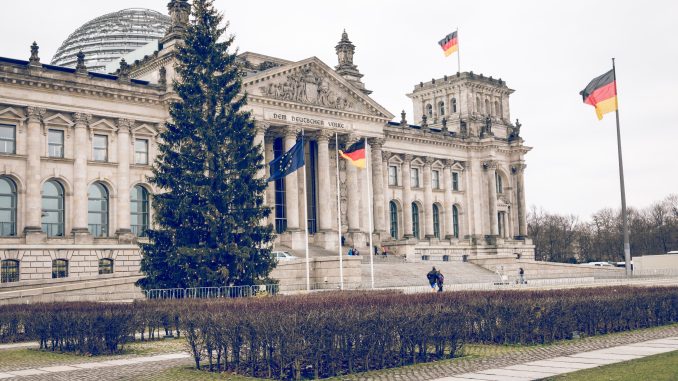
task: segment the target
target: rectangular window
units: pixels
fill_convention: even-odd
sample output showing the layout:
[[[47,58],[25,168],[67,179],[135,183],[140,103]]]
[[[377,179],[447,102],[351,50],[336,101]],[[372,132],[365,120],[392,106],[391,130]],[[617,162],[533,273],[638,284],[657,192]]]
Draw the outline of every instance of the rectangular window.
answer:
[[[0,153],[15,154],[16,141],[15,126],[11,125],[0,125]]]
[[[452,190],[455,191],[459,191],[459,173],[455,172],[453,172],[452,175]]]
[[[50,129],[48,132],[48,157],[60,158],[64,158],[64,133],[62,130],[58,130]]]
[[[432,172],[432,184],[431,184],[433,189],[440,189],[439,176],[439,171],[435,170],[433,171]]]
[[[148,152],[148,140],[144,139],[135,139],[135,164],[147,165],[149,163]]]
[[[411,188],[418,188],[419,186],[419,169],[417,168],[411,168]]]
[[[93,161],[101,161],[105,162],[109,158],[107,157],[108,149],[108,139],[107,135],[94,135],[92,140],[93,152]]]
[[[397,166],[389,166],[388,169],[388,185],[397,186],[398,184],[397,170]]]

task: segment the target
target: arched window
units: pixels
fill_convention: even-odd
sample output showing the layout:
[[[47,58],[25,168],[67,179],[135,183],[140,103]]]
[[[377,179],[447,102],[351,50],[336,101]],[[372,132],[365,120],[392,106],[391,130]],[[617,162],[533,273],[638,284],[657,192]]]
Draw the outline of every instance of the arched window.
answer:
[[[453,205],[452,211],[453,217],[453,234],[454,238],[459,238],[459,214],[458,209],[456,205]]]
[[[50,180],[45,183],[43,187],[42,204],[42,228],[48,237],[59,236],[64,236],[65,224],[65,207],[64,188],[56,180]]]
[[[100,258],[98,266],[99,274],[112,274],[114,271],[114,263],[113,259],[107,258]]]
[[[52,261],[52,278],[64,278],[68,277],[68,260],[62,259],[56,259]]]
[[[452,98],[451,101],[451,113],[456,113],[457,111],[457,103],[456,98]]]
[[[412,233],[415,238],[419,239],[419,231],[420,233],[419,224],[419,211],[418,206],[416,203],[412,203]]]
[[[389,204],[390,227],[390,232],[391,238],[396,239],[398,239],[398,212],[396,203],[392,200]]]
[[[499,173],[495,171],[496,183],[496,190],[499,194],[503,193],[503,182],[502,177]]]
[[[16,236],[17,203],[17,192],[15,184],[12,180],[6,177],[0,177],[0,236]]]
[[[437,205],[433,203],[432,209],[433,217],[432,215],[433,221],[433,231],[435,238],[440,239],[440,234],[439,213],[439,209]]]
[[[427,104],[426,109],[426,113],[429,118],[432,118],[433,116],[433,108],[431,104]]]
[[[109,232],[108,215],[109,217],[109,195],[107,189],[100,183],[95,183],[90,186],[88,193],[88,226],[90,234],[95,237],[104,237],[108,236]]]
[[[439,109],[439,115],[441,116],[445,115],[445,106],[444,102],[440,101],[438,105]]]
[[[485,108],[484,108],[486,116],[491,114],[491,108],[488,100],[486,98],[485,103]]]
[[[131,231],[137,236],[141,237],[146,236],[146,232],[149,227],[149,192],[142,185],[136,185],[131,192],[130,199],[131,221]]]
[[[19,265],[19,261],[13,260],[7,259],[9,260],[4,260],[0,261],[0,283],[17,282],[19,281],[20,277]]]
[[[498,101],[495,101],[495,116],[500,117],[501,117],[501,114],[500,105]]]

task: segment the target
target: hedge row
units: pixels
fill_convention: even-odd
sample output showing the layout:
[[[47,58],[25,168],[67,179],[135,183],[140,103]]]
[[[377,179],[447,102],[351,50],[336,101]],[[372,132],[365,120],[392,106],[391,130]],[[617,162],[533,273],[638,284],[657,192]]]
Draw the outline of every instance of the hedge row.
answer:
[[[184,336],[197,365],[216,371],[230,371],[254,376],[281,379],[320,378],[454,357],[464,342],[515,344],[546,343],[579,335],[596,335],[678,322],[678,288],[609,287],[571,290],[433,293],[408,295],[392,292],[330,292],[299,296],[235,299],[163,301],[141,302],[128,304],[66,303],[0,307],[0,341],[39,340],[42,348],[93,354],[116,352],[136,336],[144,339],[173,334]]]

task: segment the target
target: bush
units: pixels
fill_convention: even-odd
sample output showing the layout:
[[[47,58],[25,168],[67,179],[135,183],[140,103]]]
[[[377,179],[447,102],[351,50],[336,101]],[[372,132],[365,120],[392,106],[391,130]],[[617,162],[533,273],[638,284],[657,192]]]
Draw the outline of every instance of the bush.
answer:
[[[678,287],[609,287],[567,290],[432,293],[407,295],[394,292],[326,292],[300,296],[231,299],[151,301],[128,304],[64,303],[0,306],[0,341],[38,340],[43,349],[95,354],[120,352],[136,333],[141,339],[182,334],[194,358],[196,367],[276,379],[322,378],[455,357],[464,343],[541,344],[583,335],[596,335],[674,323],[678,321]]]

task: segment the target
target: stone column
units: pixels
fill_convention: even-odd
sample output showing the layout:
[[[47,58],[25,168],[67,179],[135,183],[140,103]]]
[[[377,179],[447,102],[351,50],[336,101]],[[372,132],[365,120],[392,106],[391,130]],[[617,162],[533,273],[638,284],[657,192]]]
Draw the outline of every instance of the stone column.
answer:
[[[300,227],[299,222],[299,200],[298,177],[299,171],[295,171],[285,177],[286,216],[287,218],[287,231],[298,231]],[[285,131],[284,143],[285,153],[295,145],[298,132],[297,128],[287,127]]]
[[[265,134],[269,126],[267,123],[263,123],[257,122],[255,128],[256,132],[254,137],[253,144],[255,147],[260,146],[260,152],[263,158],[263,167],[257,171],[256,178],[266,178],[266,163],[273,159],[266,156],[265,148],[264,143]]]
[[[432,170],[431,166],[433,162],[433,158],[429,157],[425,157],[425,163],[423,176],[424,186],[424,215],[425,239],[431,239],[435,237],[433,229],[433,219],[432,196]]]
[[[40,154],[44,151],[41,145],[41,127],[42,119],[46,111],[44,108],[28,107],[27,138],[27,157],[26,180],[26,196],[25,207],[26,213],[25,226],[24,230],[26,235],[33,234],[40,234],[42,231],[41,223],[42,215]]]
[[[118,130],[117,141],[118,155],[117,184],[118,189],[117,206],[117,229],[116,234],[118,237],[119,241],[127,242],[133,240],[130,227],[130,176],[129,172],[130,164],[130,148],[132,143],[130,141],[130,130],[134,124],[134,120],[124,119],[118,119]]]
[[[371,142],[371,157],[372,161],[371,172],[372,182],[371,186],[373,194],[373,209],[374,231],[378,233],[382,233],[386,231],[386,226],[384,218],[385,214],[385,204],[384,193],[382,153],[383,139],[373,139]]]
[[[496,174],[497,161],[487,161],[483,164],[488,182],[489,208],[490,225],[490,235],[494,236],[498,236],[498,226],[497,203]]]
[[[329,232],[332,228],[332,203],[327,199],[331,197],[331,177],[329,153],[329,139],[334,135],[328,131],[320,131],[316,137],[317,145],[318,149],[317,154],[318,158],[317,162],[318,180],[318,202],[318,228],[320,232]]]
[[[518,164],[513,167],[517,178],[516,187],[516,193],[518,212],[518,235],[521,237],[527,237],[526,206],[525,196],[524,181],[524,171],[527,165],[523,164]]]
[[[447,160],[443,171],[444,191],[444,200],[445,204],[444,208],[445,214],[445,239],[450,239],[454,238],[453,213],[452,186],[452,172],[451,167],[454,163],[454,160]]]
[[[403,200],[403,209],[404,235],[405,239],[413,237],[412,203],[411,179],[410,174],[412,155],[404,155],[403,158],[402,168]]]
[[[346,169],[347,201],[347,212],[348,232],[356,232],[360,230],[360,198],[362,194],[358,187],[358,171],[355,166],[346,162]],[[358,137],[352,136],[348,138],[350,142],[356,141]]]
[[[392,155],[390,152],[382,151],[382,186],[384,198],[384,205],[383,216],[385,223],[386,237],[390,236],[390,209],[389,205],[391,192],[389,191],[388,178],[388,172],[389,166],[388,161]],[[400,226],[400,230],[402,231],[402,226]]]
[[[87,177],[87,161],[89,149],[87,131],[87,127],[91,119],[91,114],[75,113],[74,118],[75,122],[74,127],[74,161],[73,200],[73,226],[72,230],[76,243],[86,243],[81,240],[90,241],[88,227],[88,200]]]

